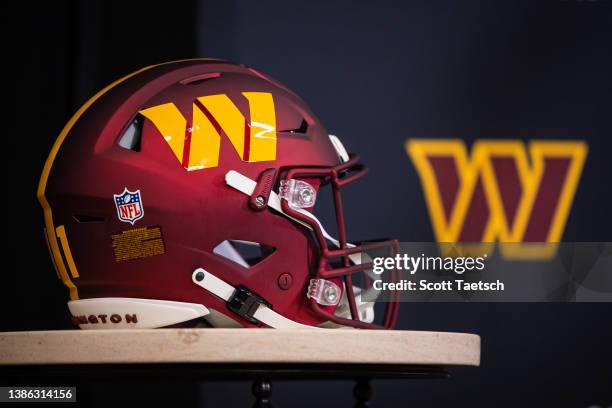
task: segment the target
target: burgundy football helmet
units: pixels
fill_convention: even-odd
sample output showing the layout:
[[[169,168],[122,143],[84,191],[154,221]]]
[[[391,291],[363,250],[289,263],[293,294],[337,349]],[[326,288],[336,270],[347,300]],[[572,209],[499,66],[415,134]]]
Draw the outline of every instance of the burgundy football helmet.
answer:
[[[45,234],[58,276],[69,289],[72,321],[82,328],[152,328],[199,321],[215,327],[328,327],[393,328],[399,303],[394,298],[374,308],[375,295],[364,296],[373,289],[370,250],[394,255],[398,241],[386,240],[354,245],[346,240],[340,188],[367,174],[357,155],[348,154],[338,138],[330,135],[302,100],[285,86],[249,67],[218,60],[202,59],[166,63],[141,69],[109,85],[84,104],[69,121],[55,143],[45,165],[37,193],[44,211]],[[328,234],[314,214],[315,201],[325,185],[331,188],[337,223],[337,239]]]

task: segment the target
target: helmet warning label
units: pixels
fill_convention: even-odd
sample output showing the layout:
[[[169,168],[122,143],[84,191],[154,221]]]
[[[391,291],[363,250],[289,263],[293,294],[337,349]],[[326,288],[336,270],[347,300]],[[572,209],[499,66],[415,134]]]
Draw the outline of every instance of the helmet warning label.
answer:
[[[116,262],[120,262],[129,260],[149,257],[157,255],[161,255],[165,253],[165,246],[162,233],[160,226],[150,226],[130,229],[122,231],[112,235],[112,245],[114,252]]]

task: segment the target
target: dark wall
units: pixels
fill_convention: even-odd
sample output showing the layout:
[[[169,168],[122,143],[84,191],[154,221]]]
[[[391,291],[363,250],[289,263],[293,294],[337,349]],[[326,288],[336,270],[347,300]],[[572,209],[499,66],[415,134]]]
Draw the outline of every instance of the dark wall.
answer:
[[[310,105],[331,132],[340,136],[349,149],[360,153],[372,172],[361,184],[348,190],[345,205],[352,237],[396,236],[406,241],[430,241],[433,237],[420,182],[402,145],[407,138],[461,138],[470,143],[476,139],[580,139],[588,141],[590,151],[564,234],[564,241],[610,241],[612,231],[608,213],[612,198],[606,179],[612,172],[608,157],[612,151],[612,59],[610,51],[612,12],[609,2],[555,1],[546,2],[518,1],[302,2],[298,3],[230,1],[202,3],[198,37],[201,54],[243,62],[270,74],[297,91]],[[571,406],[608,405],[612,403],[612,376],[607,371],[612,355],[606,341],[612,338],[612,326],[607,322],[612,308],[610,304],[409,304],[402,305],[399,324],[402,329],[467,331],[481,334],[483,340],[482,369],[459,372],[452,380],[411,383],[385,382],[375,385],[375,407],[405,403],[417,406]],[[350,384],[345,384],[339,393],[332,384],[319,393],[320,386],[283,386],[276,398],[286,405],[299,394],[299,406],[332,406],[339,400],[344,407],[350,404]],[[244,387],[208,385],[207,401],[218,401],[213,395],[234,395],[243,405],[248,397]]]
[[[304,97],[332,133],[340,135],[347,146],[360,153],[372,171],[365,181],[347,191],[345,203],[352,237],[395,236],[407,241],[434,239],[419,180],[402,146],[406,138],[461,138],[469,142],[482,138],[583,139],[589,142],[590,151],[563,238],[568,241],[603,241],[611,238],[609,177],[612,167],[607,157],[612,151],[612,63],[610,48],[612,15],[609,1],[565,1],[538,2],[281,2],[182,2],[178,4],[142,2],[56,2],[24,7],[14,20],[13,42],[17,49],[15,125],[9,138],[8,179],[11,210],[8,247],[12,264],[5,272],[3,299],[7,304],[0,317],[2,331],[67,327],[64,290],[52,271],[42,233],[42,215],[34,193],[49,147],[74,110],[97,90],[119,76],[150,63],[196,56],[220,57],[251,65],[281,80]],[[610,304],[406,304],[401,309],[399,327],[405,329],[478,332],[483,338],[482,368],[458,371],[450,381],[375,382],[374,406],[523,405],[582,407],[612,404],[610,365],[612,332]],[[349,383],[280,383],[275,390],[276,406],[348,406],[351,400]],[[243,383],[206,383],[196,393],[191,386],[180,392],[181,397],[199,398],[206,406],[250,404],[250,387]],[[150,388],[142,400],[161,401],[161,393]],[[106,402],[100,387],[99,405]]]
[[[605,241],[612,237],[607,212],[612,202],[612,193],[601,177],[611,172],[607,157],[612,150],[610,107],[612,103],[612,89],[610,41],[612,13],[609,2],[558,1],[540,2],[520,1],[488,2],[484,1],[334,2],[298,2],[289,6],[283,1],[267,2],[265,6],[246,1],[202,3],[198,28],[201,53],[238,61],[254,66],[287,84],[306,100],[332,133],[339,135],[350,149],[360,153],[371,169],[371,174],[355,197],[360,205],[348,208],[356,223],[351,232],[359,237],[371,235],[373,229],[408,241],[433,240],[419,180],[402,145],[407,138],[460,138],[470,143],[476,139],[502,138],[515,139],[581,139],[589,143],[590,151],[564,238],[568,241]]]
[[[156,8],[145,2],[101,1],[58,1],[33,5],[23,2],[14,6],[18,11],[10,22],[17,67],[16,78],[11,85],[15,87],[14,128],[8,138],[9,147],[7,177],[11,186],[8,195],[19,199],[12,200],[8,246],[8,251],[13,265],[4,282],[5,293],[4,301],[13,307],[4,310],[1,321],[3,330],[14,329],[69,327],[63,286],[52,272],[43,234],[42,211],[36,197],[36,191],[44,163],[59,132],[75,111],[91,96],[115,79],[144,66],[162,61],[193,57],[197,54],[195,2],[182,1],[183,8]]]

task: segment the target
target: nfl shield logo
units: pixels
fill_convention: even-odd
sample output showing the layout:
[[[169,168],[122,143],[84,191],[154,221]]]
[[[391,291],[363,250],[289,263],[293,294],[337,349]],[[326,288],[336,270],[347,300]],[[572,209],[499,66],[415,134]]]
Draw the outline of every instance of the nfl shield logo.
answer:
[[[144,210],[141,197],[140,190],[136,190],[135,192],[130,191],[125,187],[124,190],[121,194],[117,195],[114,194],[114,198],[118,217],[120,221],[132,223],[132,225],[144,216]]]

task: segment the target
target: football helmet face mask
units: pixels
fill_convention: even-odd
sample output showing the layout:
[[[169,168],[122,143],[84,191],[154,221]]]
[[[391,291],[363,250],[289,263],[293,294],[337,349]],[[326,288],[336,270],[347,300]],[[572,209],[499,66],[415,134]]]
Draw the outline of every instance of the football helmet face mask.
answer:
[[[361,296],[373,289],[369,251],[376,250],[394,256],[398,244],[395,239],[355,245],[347,241],[340,188],[361,178],[367,171],[356,155],[348,154],[338,138],[328,133],[298,95],[254,69],[217,60],[189,60],[147,67],[113,83],[93,97],[74,115],[58,138],[44,167],[37,194],[45,215],[45,234],[58,275],[70,291],[69,306],[74,323],[83,328],[163,327],[203,317],[212,326],[328,327],[393,328],[397,316],[398,300],[392,297],[375,317],[373,296]],[[336,216],[338,240],[329,234],[313,212],[322,189],[331,188]]]

